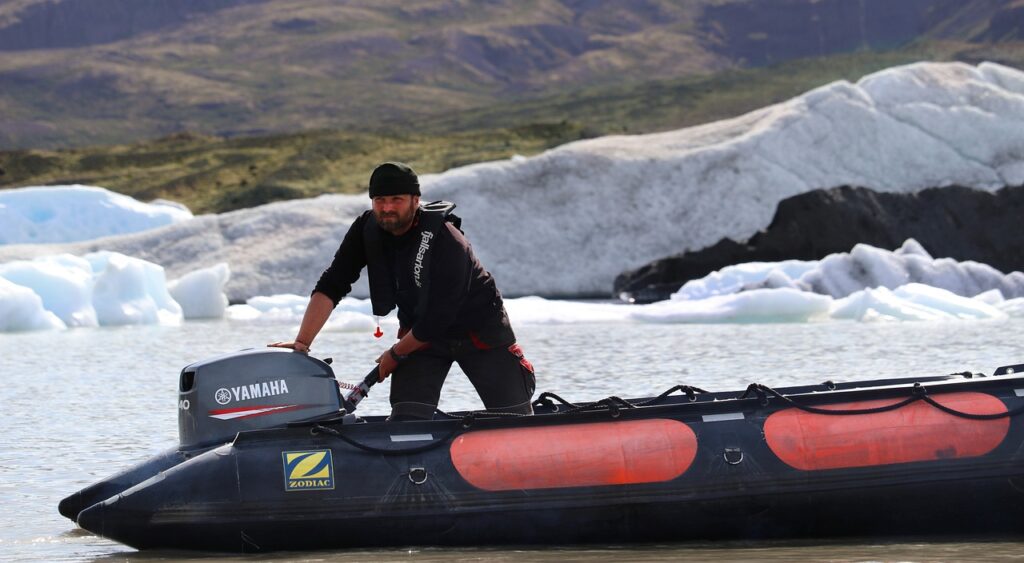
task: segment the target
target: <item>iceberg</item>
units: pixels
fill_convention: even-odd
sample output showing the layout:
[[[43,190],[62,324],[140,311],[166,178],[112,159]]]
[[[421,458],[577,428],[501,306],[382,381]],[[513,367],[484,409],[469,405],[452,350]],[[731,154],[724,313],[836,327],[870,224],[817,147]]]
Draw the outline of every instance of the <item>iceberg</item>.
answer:
[[[1001,297],[1024,297],[1024,273],[1016,272],[1005,274],[987,265],[969,261],[959,262],[949,258],[935,259],[913,239],[908,239],[898,250],[890,251],[859,243],[848,253],[836,253],[817,261],[760,262],[726,267],[703,278],[689,281],[670,297],[674,300],[701,299],[710,295],[723,295],[767,285],[777,287],[787,286],[839,298],[870,288],[894,289],[911,284],[920,284],[946,290],[955,295],[971,297],[996,291]],[[883,299],[881,292],[877,297]]]
[[[230,273],[226,264],[198,270],[177,280],[167,281],[162,266],[107,250],[77,257],[66,254],[0,264],[0,332],[30,330],[144,324],[179,325],[185,319],[223,317],[228,300],[222,291]]]
[[[42,299],[31,289],[15,284],[0,276],[0,332],[8,332],[53,329],[63,329],[67,326],[54,314],[43,307]]]
[[[221,263],[214,266],[193,271],[178,279],[170,281],[167,285],[167,289],[172,299],[181,306],[183,315],[187,319],[220,318],[224,316],[229,301],[222,291],[224,286],[230,278],[230,269],[226,263]]]
[[[194,216],[186,207],[172,202],[160,201],[147,204],[100,187],[77,185],[34,187],[0,190],[0,245],[17,244],[60,243],[89,240],[108,236],[139,232],[189,220]]]

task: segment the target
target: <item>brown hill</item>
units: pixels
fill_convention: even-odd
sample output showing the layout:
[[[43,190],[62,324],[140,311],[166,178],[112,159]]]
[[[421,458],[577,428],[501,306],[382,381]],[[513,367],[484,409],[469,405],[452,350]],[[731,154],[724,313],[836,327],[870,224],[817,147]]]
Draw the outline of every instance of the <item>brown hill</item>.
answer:
[[[356,0],[342,3],[330,0],[11,0],[0,6],[0,148],[69,146],[127,142],[186,130],[225,136],[330,128],[377,130],[383,125],[405,128],[424,119],[590,88],[665,80],[824,54],[897,47],[924,38],[967,42],[981,48],[992,42],[1020,40],[1021,13],[1019,0],[698,0],[683,3],[666,0],[518,0],[483,2],[456,0]]]

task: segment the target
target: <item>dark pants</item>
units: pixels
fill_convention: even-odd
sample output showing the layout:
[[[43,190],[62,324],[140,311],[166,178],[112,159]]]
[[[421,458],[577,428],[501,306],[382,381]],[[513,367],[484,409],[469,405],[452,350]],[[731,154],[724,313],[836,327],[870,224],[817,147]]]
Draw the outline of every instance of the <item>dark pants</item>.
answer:
[[[392,420],[431,419],[438,404],[442,387],[452,363],[457,362],[470,380],[488,411],[532,414],[531,398],[536,386],[532,367],[522,354],[506,316],[503,311],[500,318],[462,337],[430,342],[428,346],[410,355],[392,374],[391,389]]]

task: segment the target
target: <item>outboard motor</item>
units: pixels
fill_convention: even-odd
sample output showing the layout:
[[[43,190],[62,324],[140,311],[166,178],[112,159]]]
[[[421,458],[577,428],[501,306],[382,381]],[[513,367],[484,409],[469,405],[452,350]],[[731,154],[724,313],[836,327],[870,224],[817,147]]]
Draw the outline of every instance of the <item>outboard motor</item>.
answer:
[[[262,348],[242,351],[191,364],[181,371],[178,402],[180,448],[184,450],[232,440],[238,432],[286,425],[291,422],[335,414],[341,409],[341,399],[335,376],[329,364],[305,354],[278,348]]]
[[[112,497],[211,448],[233,440],[238,432],[242,431],[284,426],[293,422],[340,414],[342,403],[334,373],[328,364],[305,354],[278,348],[263,348],[242,351],[195,363],[183,369],[180,376],[178,403],[180,444],[143,462],[72,494],[61,501],[59,508],[61,514],[75,521],[82,510]],[[363,384],[345,401],[352,411],[355,403],[364,396],[373,380]]]

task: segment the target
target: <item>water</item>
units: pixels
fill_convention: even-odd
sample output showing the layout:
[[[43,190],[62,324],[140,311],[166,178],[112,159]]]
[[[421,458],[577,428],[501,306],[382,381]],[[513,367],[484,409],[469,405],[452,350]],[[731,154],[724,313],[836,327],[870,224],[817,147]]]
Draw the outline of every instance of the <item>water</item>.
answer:
[[[0,334],[0,404],[4,409],[0,424],[0,560],[62,561],[67,560],[153,561],[185,559],[196,555],[179,553],[140,553],[79,529],[56,512],[60,498],[177,443],[176,385],[180,367],[199,359],[292,336],[296,328],[288,323],[189,322],[181,327],[126,327],[46,333]],[[712,390],[740,389],[755,381],[773,386],[905,375],[936,375],[965,370],[990,372],[999,365],[1024,362],[1024,348],[1019,344],[1024,318],[1000,321],[870,324],[839,322],[800,324],[724,325],[571,324],[517,326],[520,341],[538,371],[538,389],[554,391],[571,401],[594,400],[611,395],[630,397],[650,396],[680,382]],[[742,542],[629,546],[567,547],[535,549],[449,549],[421,548],[278,554],[256,557],[202,557],[201,561],[412,561],[549,560],[628,561],[705,560],[954,561],[1024,558],[1024,542],[962,542],[952,539],[942,542],[860,540],[752,543]],[[333,356],[340,380],[357,381],[387,344],[363,333],[325,333],[316,341],[314,356]],[[453,411],[480,407],[469,381],[455,368],[449,378],[440,408]],[[377,386],[359,408],[368,415],[387,413],[387,383]]]

